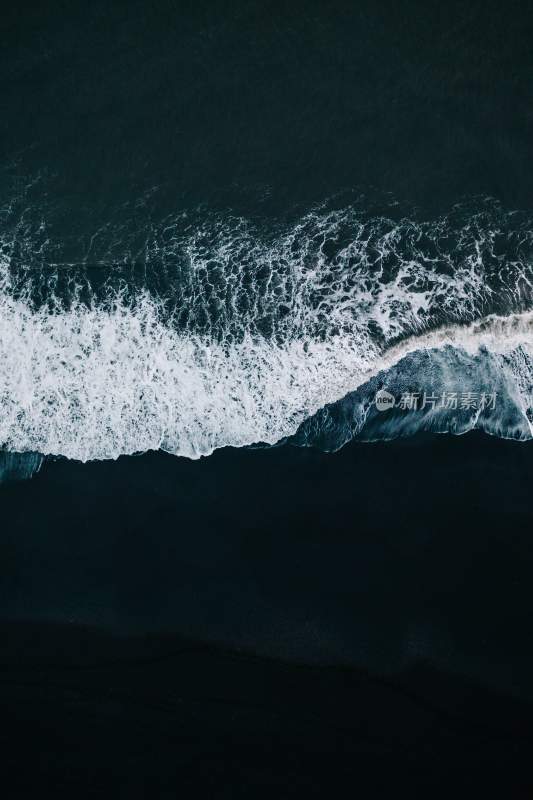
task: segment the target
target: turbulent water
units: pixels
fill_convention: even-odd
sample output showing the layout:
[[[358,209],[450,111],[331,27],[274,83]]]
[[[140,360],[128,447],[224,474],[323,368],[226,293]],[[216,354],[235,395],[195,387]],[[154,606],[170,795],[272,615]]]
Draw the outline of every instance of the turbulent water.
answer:
[[[53,209],[32,204],[26,191],[7,201],[1,211],[0,334],[0,445],[8,451],[59,455],[86,461],[157,449],[196,459],[221,447],[274,444],[290,437],[294,443],[336,449],[351,438],[378,439],[410,434],[423,429],[458,432],[479,428],[502,437],[531,438],[533,378],[533,221],[524,213],[507,211],[489,199],[474,199],[437,218],[425,219],[390,202],[379,208],[363,198],[335,198],[282,219],[250,218],[204,207],[158,217],[150,213],[150,195],[122,209],[88,233],[64,236]],[[394,407],[383,412],[375,406],[376,393],[385,389],[395,398]]]

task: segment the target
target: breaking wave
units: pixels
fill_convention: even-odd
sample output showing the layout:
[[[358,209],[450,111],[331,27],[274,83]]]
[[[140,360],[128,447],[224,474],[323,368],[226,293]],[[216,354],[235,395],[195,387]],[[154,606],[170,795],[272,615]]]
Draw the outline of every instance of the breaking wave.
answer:
[[[384,214],[366,210],[361,202],[335,207],[332,202],[290,221],[250,220],[202,210],[139,223],[139,215],[122,208],[120,217],[71,242],[55,233],[54,224],[22,201],[4,207],[0,251],[0,446],[9,451],[59,455],[78,460],[104,459],[158,448],[193,459],[223,447],[290,441],[335,449],[354,437],[376,439],[404,435],[421,429],[460,432],[478,427],[500,436],[526,439],[532,436],[533,342],[532,221],[524,214],[506,212],[490,200],[455,207],[448,215],[429,221],[403,215],[392,204]],[[496,392],[499,401],[490,408],[432,405],[408,414],[402,409],[377,412],[374,393],[385,388],[393,393]]]

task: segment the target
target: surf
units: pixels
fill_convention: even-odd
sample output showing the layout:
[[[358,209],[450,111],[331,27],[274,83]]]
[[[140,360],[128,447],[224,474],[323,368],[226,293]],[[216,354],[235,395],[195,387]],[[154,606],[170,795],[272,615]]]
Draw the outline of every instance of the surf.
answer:
[[[531,225],[527,216],[484,205],[478,210],[456,208],[445,217],[432,221],[374,216],[354,205],[340,208],[318,207],[291,222],[249,220],[201,211],[192,218],[171,217],[144,229],[143,270],[133,271],[140,231],[131,232],[127,221],[111,236],[123,248],[121,261],[111,252],[108,232],[96,230],[83,259],[61,262],[61,245],[46,228],[21,225],[12,206],[5,214],[0,266],[0,446],[7,451],[37,453],[88,461],[159,449],[194,460],[224,446],[272,445],[287,440],[334,449],[352,437],[389,438],[419,429],[423,415],[375,417],[374,392],[393,384],[396,391],[427,386],[428,354],[441,386],[468,382],[468,375],[477,371],[478,381],[506,386],[497,421],[480,414],[459,425],[434,413],[431,425],[457,433],[478,426],[505,437],[531,438],[531,355],[533,325],[531,305]]]

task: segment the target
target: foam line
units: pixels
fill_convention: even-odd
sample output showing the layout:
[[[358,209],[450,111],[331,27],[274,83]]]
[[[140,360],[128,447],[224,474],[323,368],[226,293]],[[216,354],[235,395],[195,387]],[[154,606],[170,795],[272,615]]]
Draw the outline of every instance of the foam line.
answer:
[[[89,277],[65,269],[67,283],[61,284],[60,270],[32,267],[38,232],[18,222],[0,248],[0,446],[11,451],[59,455],[78,460],[104,459],[158,448],[194,459],[223,446],[243,446],[259,442],[272,444],[293,434],[304,421],[415,352],[451,348],[474,354],[483,348],[506,359],[506,369],[516,383],[515,397],[528,421],[532,337],[530,233],[526,223],[512,214],[460,213],[430,223],[362,217],[355,208],[314,211],[288,227],[267,231],[242,219],[220,218],[182,229],[175,218],[163,222],[146,245],[147,267],[161,282],[162,290],[115,279],[112,270],[104,290],[96,291]],[[41,242],[40,253],[61,248],[49,235]],[[94,234],[91,257],[109,253]],[[127,229],[112,233],[127,251]]]

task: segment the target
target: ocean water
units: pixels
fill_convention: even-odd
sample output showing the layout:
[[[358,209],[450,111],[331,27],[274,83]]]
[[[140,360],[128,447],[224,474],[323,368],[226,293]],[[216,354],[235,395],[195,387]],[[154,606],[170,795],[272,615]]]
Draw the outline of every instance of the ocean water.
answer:
[[[529,140],[527,24],[495,5],[482,17],[452,4],[438,11],[439,22],[410,5],[400,31],[397,9],[358,4],[294,6],[270,18],[262,2],[221,10],[209,5],[127,5],[96,5],[45,13],[36,6],[23,20],[9,16],[0,210],[0,441],[4,451],[96,460],[159,449],[193,459],[223,448],[291,441],[334,449],[353,438],[388,439],[428,430],[461,433],[476,428],[504,438],[531,439],[532,214],[523,166]],[[375,392],[393,389],[395,409],[376,414]],[[497,21],[509,29],[498,55],[490,48]],[[418,408],[401,408],[401,397],[417,395]],[[435,43],[431,52],[417,46],[421,35]],[[498,110],[502,100],[512,108],[505,122]]]

